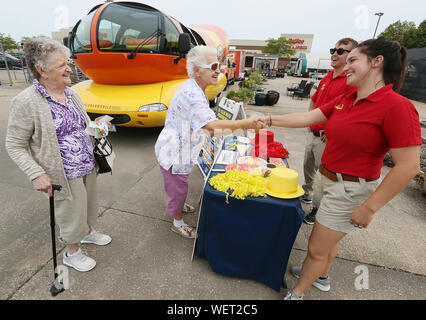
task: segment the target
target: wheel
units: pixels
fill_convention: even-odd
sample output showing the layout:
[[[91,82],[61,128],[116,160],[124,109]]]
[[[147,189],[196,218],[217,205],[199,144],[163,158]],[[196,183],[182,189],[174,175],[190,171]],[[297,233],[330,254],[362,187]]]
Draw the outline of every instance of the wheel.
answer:
[[[216,105],[218,100],[218,96],[220,95],[216,96],[214,100],[210,101],[209,100],[210,108],[212,108],[216,107]]]

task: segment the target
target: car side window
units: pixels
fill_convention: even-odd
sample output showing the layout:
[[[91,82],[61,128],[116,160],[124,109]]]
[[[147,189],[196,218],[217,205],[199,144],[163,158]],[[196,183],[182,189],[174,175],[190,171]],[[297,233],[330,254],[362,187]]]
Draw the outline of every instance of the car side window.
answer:
[[[165,53],[174,54],[179,54],[178,51],[178,46],[179,32],[173,23],[166,17],[165,18],[164,30],[165,36],[165,44],[164,51]]]

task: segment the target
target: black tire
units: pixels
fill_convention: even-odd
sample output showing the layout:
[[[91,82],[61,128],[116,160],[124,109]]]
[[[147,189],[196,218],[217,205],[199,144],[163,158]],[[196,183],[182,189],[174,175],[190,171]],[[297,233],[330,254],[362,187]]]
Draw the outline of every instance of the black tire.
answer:
[[[211,108],[217,107],[216,106],[218,99],[218,98],[220,94],[217,96],[216,96],[214,100],[209,101],[210,107]]]

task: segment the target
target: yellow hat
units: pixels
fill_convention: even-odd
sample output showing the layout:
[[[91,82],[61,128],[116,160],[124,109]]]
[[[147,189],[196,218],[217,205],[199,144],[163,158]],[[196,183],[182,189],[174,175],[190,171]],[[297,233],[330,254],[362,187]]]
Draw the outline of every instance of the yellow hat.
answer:
[[[273,168],[266,182],[266,193],[271,196],[280,198],[289,199],[296,198],[301,196],[305,193],[303,189],[298,183],[298,175],[297,171],[287,168]]]

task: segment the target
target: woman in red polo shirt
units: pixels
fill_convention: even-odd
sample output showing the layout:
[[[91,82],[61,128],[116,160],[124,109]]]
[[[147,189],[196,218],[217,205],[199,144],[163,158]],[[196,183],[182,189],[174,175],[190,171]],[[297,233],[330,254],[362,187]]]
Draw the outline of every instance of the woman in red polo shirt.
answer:
[[[308,253],[302,267],[292,267],[292,273],[299,279],[294,289],[289,291],[285,299],[290,300],[303,299],[303,292],[312,285],[326,292],[331,288],[328,273],[339,248],[339,241],[348,233],[352,233],[368,226],[376,212],[400,192],[420,170],[420,157],[421,133],[418,113],[413,104],[406,98],[398,94],[405,75],[406,49],[398,43],[379,38],[364,41],[349,53],[345,69],[348,85],[355,87],[356,91],[346,93],[319,108],[309,112],[275,116],[266,116],[262,120],[270,125],[293,128],[305,127],[328,121],[325,131],[328,141],[321,160],[321,166],[317,178],[323,196],[308,246]],[[389,151],[395,165],[381,182],[380,176],[384,156]]]

